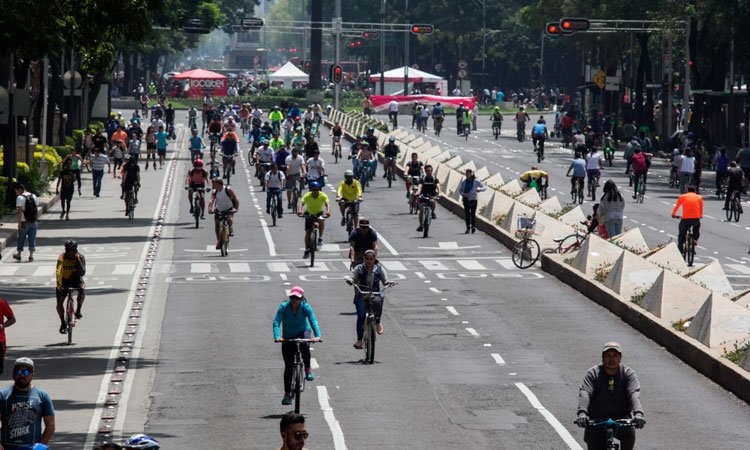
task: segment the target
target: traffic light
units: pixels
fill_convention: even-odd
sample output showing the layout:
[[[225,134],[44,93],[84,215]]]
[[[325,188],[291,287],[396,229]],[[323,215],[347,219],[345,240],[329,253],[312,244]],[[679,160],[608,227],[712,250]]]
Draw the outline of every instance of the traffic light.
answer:
[[[429,24],[414,24],[411,28],[411,33],[416,34],[429,34],[433,33],[434,29],[434,26]]]
[[[546,24],[545,31],[547,35],[558,36],[556,35],[561,35],[564,33],[563,32],[559,24],[555,22],[550,22]]]
[[[364,42],[360,39],[354,39],[350,41],[349,41],[347,45],[348,48],[357,48],[362,47],[363,44],[364,46]]]
[[[340,84],[343,80],[343,70],[342,66],[338,65],[333,65],[331,71],[331,78],[332,82],[336,84]]]
[[[589,20],[585,18],[564,18],[560,20],[560,28],[565,32],[571,32],[585,31],[589,30],[591,25]]]
[[[374,39],[378,39],[380,36],[380,32],[376,31],[366,31],[361,34],[362,38],[370,40]]]

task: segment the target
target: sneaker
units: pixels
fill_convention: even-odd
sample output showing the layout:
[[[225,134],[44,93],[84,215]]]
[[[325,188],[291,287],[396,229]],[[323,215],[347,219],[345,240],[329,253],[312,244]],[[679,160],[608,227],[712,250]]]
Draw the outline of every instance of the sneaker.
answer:
[[[221,243],[217,243],[215,247],[217,249],[221,249]]]
[[[191,205],[189,213],[192,214],[194,213],[194,207],[192,206]]]
[[[420,225],[417,229],[416,231],[420,232],[423,231],[423,227]]]
[[[270,214],[270,208],[267,208],[266,210],[266,214]]]
[[[60,214],[60,219],[64,219],[63,218],[65,215],[65,211],[63,210]]]
[[[436,213],[433,211],[431,214],[431,218],[434,219],[436,219]]]
[[[283,406],[284,405],[291,405],[292,403],[292,398],[290,394],[285,394],[281,402]]]
[[[67,332],[67,328],[66,324],[62,323],[59,329],[59,333],[62,334],[66,334]]]
[[[323,238],[321,237],[319,238],[318,239],[318,244],[320,247],[323,243]]]
[[[476,229],[475,227],[472,227],[471,232],[473,234],[475,233]]]
[[[230,230],[229,235],[230,237],[234,237],[234,233],[233,230]]]
[[[637,195],[635,194],[631,197],[634,199],[638,198],[637,197]]]
[[[315,377],[313,372],[310,370],[306,375],[306,380],[309,381],[314,381]]]
[[[20,253],[14,253],[12,256],[14,260],[20,261],[21,259]]]
[[[201,219],[205,220],[205,214],[201,213]]]
[[[384,180],[386,178],[386,174],[384,173],[382,177]]]
[[[81,190],[79,188],[78,191],[79,196],[83,195],[82,194]]]
[[[342,226],[344,226],[346,223],[346,219],[342,217],[340,224]]]
[[[309,250],[305,250],[303,255],[303,259],[307,259],[308,258],[310,253]]]
[[[410,192],[407,191],[406,193],[406,197],[408,200],[410,196]]]
[[[79,320],[82,319],[83,316],[79,309],[75,314],[75,318]]]

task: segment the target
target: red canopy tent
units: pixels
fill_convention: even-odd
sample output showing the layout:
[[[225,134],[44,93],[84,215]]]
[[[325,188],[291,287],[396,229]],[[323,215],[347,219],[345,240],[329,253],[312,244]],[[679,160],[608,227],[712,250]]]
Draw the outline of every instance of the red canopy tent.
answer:
[[[178,74],[173,77],[174,80],[180,80],[186,82],[188,86],[182,90],[191,98],[200,98],[207,94],[216,97],[226,97],[228,89],[228,78],[218,73],[202,69],[195,69]]]

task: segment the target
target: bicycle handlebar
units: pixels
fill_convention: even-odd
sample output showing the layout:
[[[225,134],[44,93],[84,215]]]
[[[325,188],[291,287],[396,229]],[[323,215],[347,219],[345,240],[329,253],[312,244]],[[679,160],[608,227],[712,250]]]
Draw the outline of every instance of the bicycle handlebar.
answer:
[[[284,342],[322,342],[322,339],[300,338],[296,338],[288,339],[280,338],[279,340],[275,340],[275,342],[279,343]]]
[[[604,420],[599,420],[589,419],[586,424],[587,427],[597,427],[601,426],[610,427],[636,427],[636,422],[632,419],[627,419],[617,420],[609,418]]]

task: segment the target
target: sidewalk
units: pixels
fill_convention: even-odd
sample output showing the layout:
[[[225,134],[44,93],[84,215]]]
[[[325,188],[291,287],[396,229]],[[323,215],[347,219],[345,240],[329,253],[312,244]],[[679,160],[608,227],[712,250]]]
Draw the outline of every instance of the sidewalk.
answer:
[[[15,213],[0,217],[0,252],[6,248],[15,244],[17,240],[17,218]],[[49,194],[38,198],[38,206],[40,221],[45,213],[58,202],[59,196],[55,194]]]

